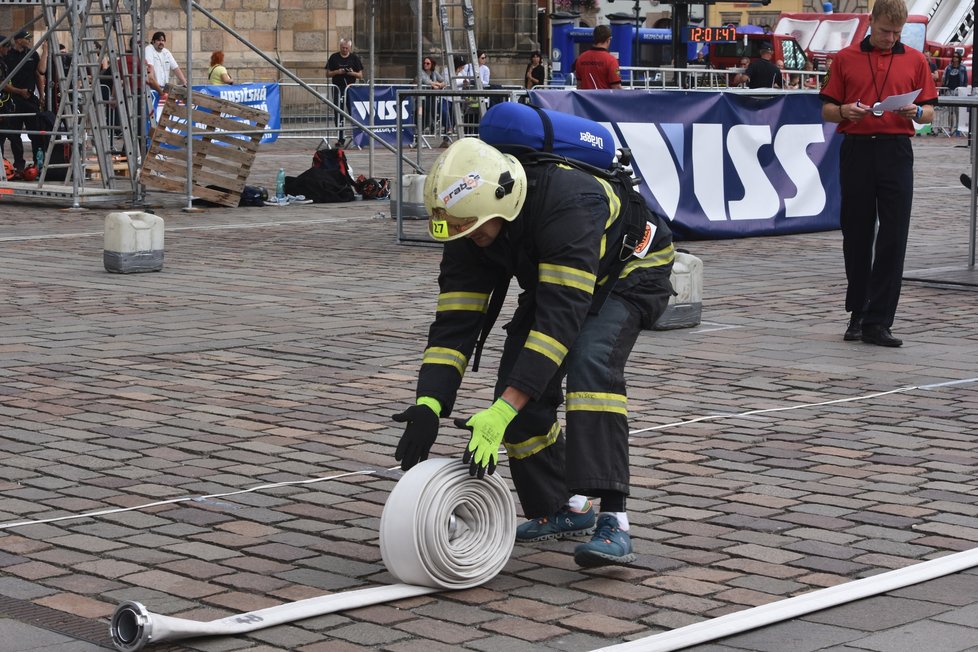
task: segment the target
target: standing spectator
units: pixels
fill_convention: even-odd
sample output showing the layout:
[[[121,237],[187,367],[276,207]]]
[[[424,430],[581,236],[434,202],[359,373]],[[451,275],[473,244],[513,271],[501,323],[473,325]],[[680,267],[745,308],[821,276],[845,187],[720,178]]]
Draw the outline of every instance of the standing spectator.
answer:
[[[966,67],[962,65],[961,53],[956,52],[952,55],[950,64],[946,67],[943,77],[943,86],[946,88],[945,93],[949,95],[959,95],[967,92],[968,82],[968,72]],[[950,132],[957,136],[961,135],[960,128],[960,120],[959,120],[961,109],[950,108],[949,111],[950,124],[948,126]],[[964,91],[958,89],[965,89]]]
[[[0,159],[4,159],[4,144],[7,139],[13,140],[13,136],[2,132],[9,128],[8,121],[4,114],[11,113],[15,110],[15,102],[13,94],[13,85],[9,82],[0,89]],[[0,80],[5,79],[9,72],[6,62],[6,58],[10,45],[10,41],[4,35],[0,35]],[[13,143],[11,147],[13,150]]]
[[[23,65],[11,79],[6,89],[14,98],[15,112],[28,115],[8,118],[7,124],[11,130],[39,131],[40,125],[38,115],[44,103],[45,78],[47,61],[46,48],[43,44],[38,52],[29,55],[31,34],[25,30],[14,35],[13,45],[4,56],[8,70],[13,70],[23,61]],[[13,163],[17,175],[22,174],[26,163],[24,156],[22,138],[17,133],[9,136],[14,159]],[[48,138],[37,134],[29,134],[32,152],[36,156],[37,149],[45,149]]]
[[[619,63],[616,57],[609,52],[611,37],[611,29],[606,25],[598,25],[593,32],[593,43],[590,49],[582,53],[572,65],[572,71],[576,77],[578,90],[593,89],[621,89],[621,80]]]
[[[925,50],[924,54],[931,72],[931,75],[936,86],[939,79],[938,66],[937,62],[933,59],[933,55],[929,50]]]
[[[224,65],[224,51],[213,51],[210,58],[210,67],[208,71],[208,84],[215,85],[228,85],[233,84],[233,81]]]
[[[187,79],[170,51],[165,47],[167,41],[165,33],[160,30],[153,34],[150,45],[145,47],[145,56],[147,67],[147,84],[160,95],[162,101],[164,94],[164,89],[169,82],[171,71],[179,79],[182,85],[187,86]]]
[[[345,120],[342,114],[345,110],[346,104],[346,90],[348,86],[364,79],[364,67],[358,55],[352,52],[352,43],[350,39],[342,38],[339,42],[339,51],[332,54],[328,59],[326,65],[326,75],[334,86],[334,102],[341,111],[334,111],[334,126],[339,129],[336,147],[345,147],[344,128]]]
[[[441,73],[436,69],[435,60],[431,57],[427,56],[423,58],[420,76],[421,87],[431,89],[440,90],[445,88],[445,79]]]
[[[914,123],[931,123],[938,96],[924,55],[899,41],[907,16],[905,0],[877,0],[870,15],[871,34],[859,42],[837,52],[830,79],[821,90],[823,120],[839,123],[838,131],[845,136],[840,149],[841,224],[846,275],[848,282],[845,307],[851,315],[843,340],[864,342],[887,347],[900,347],[902,342],[890,333],[900,295],[914,186],[912,137],[915,133]],[[885,98],[919,90],[915,103],[891,111],[873,110],[873,105]]]
[[[770,42],[765,41],[759,47],[760,58],[750,63],[743,74],[741,82],[746,82],[749,89],[770,88],[783,88],[782,73],[779,67],[772,62],[773,52],[773,47]]]
[[[437,69],[434,58],[426,55],[422,61],[422,67],[420,72],[419,81],[422,88],[432,90],[442,90],[446,87],[445,78]],[[424,97],[421,106],[422,120],[425,133],[434,133],[435,117],[438,112],[436,108],[440,103],[436,101],[442,98],[430,97]]]
[[[535,86],[545,84],[546,80],[545,66],[542,63],[542,58],[540,52],[534,51],[531,55],[530,63],[527,66],[525,74],[525,89],[531,89]]]

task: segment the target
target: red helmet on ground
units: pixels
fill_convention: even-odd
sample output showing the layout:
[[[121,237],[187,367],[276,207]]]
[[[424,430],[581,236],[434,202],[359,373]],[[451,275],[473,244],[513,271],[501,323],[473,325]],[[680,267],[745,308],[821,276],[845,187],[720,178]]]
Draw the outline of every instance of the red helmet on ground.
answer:
[[[35,181],[38,177],[38,170],[36,166],[32,165],[27,167],[23,170],[22,175],[23,180],[28,181]]]

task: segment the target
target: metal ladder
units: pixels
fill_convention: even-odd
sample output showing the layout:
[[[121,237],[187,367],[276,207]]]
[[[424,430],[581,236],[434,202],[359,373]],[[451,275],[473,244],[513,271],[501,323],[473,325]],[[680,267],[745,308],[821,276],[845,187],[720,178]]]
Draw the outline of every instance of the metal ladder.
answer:
[[[475,20],[472,0],[460,0],[453,2],[446,0],[438,0],[439,20],[442,34],[443,56],[450,89],[457,90],[461,88],[464,82],[469,82],[469,87],[479,91],[483,90],[478,60],[477,47],[474,30]],[[463,53],[468,59],[468,64],[473,74],[472,78],[456,76],[454,61],[456,54],[453,35],[462,35],[466,49]],[[451,102],[452,115],[455,127],[456,137],[461,138],[465,133],[464,114],[462,108],[463,103],[471,102],[468,98],[453,98]],[[477,99],[478,113],[480,119],[485,111],[483,103]]]
[[[133,42],[133,34],[125,30],[121,16],[131,14],[131,8],[122,0],[63,0],[63,2],[44,2],[43,7],[48,26],[57,24],[57,10],[66,12],[73,54],[67,67],[60,60],[53,66],[54,78],[61,92],[55,116],[55,131],[63,131],[65,137],[58,140],[52,138],[48,145],[40,181],[43,185],[48,173],[59,168],[64,170],[65,181],[78,186],[86,185],[85,167],[92,161],[98,168],[99,186],[110,187],[115,176],[114,153],[124,154],[130,179],[135,177],[139,156],[133,132],[132,109],[136,98],[127,85],[128,67],[123,54],[127,44]],[[70,147],[71,154],[63,157],[63,162],[54,162],[53,153],[56,147]],[[48,48],[56,52],[57,40],[51,35]]]

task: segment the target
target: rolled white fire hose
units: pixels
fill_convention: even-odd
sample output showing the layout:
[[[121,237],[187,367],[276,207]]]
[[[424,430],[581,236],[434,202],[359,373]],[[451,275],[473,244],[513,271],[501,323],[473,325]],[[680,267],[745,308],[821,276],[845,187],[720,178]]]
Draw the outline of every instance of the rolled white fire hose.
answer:
[[[481,585],[496,576],[508,561],[515,543],[516,514],[513,499],[505,482],[497,475],[476,479],[469,477],[467,466],[454,459],[431,459],[416,465],[401,478],[386,501],[380,523],[380,543],[382,558],[387,569],[401,584],[382,586],[317,597],[206,622],[152,614],[140,603],[126,600],[117,607],[111,619],[110,633],[114,647],[123,652],[132,652],[152,643],[201,636],[241,634],[276,625],[335,612],[447,590],[466,589]]]

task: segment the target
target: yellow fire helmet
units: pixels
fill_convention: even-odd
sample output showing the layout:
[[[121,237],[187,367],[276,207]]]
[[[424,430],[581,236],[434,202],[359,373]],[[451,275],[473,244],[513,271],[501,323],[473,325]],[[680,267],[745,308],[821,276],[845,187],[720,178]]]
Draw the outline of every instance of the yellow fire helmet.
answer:
[[[429,216],[429,232],[436,241],[445,242],[467,235],[492,218],[499,217],[507,221],[515,220],[525,202],[527,181],[523,166],[513,157],[505,154],[476,138],[466,137],[455,142],[438,157],[427,176],[424,187],[424,203]]]

